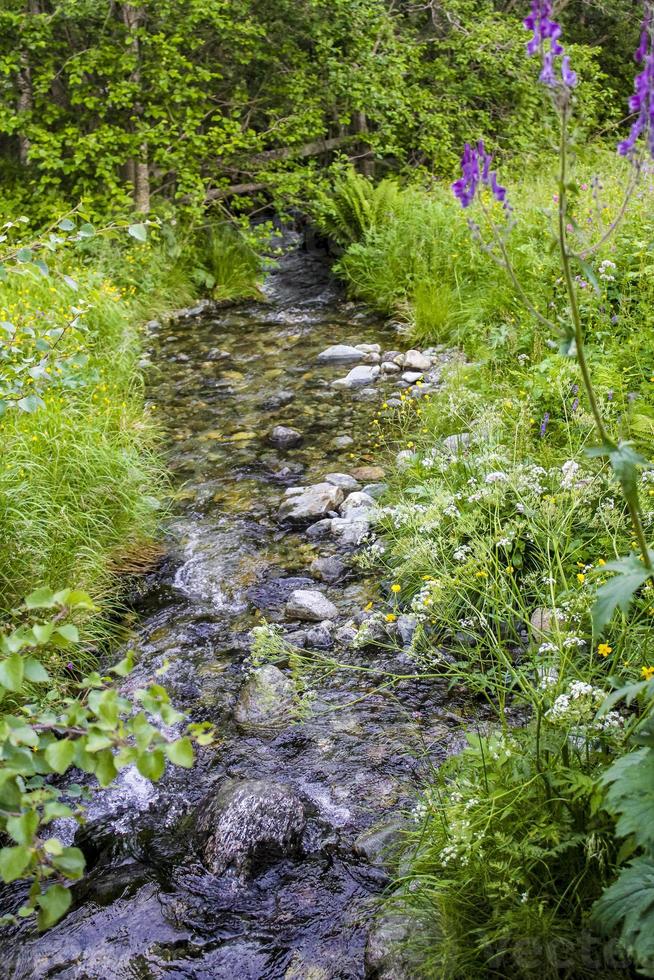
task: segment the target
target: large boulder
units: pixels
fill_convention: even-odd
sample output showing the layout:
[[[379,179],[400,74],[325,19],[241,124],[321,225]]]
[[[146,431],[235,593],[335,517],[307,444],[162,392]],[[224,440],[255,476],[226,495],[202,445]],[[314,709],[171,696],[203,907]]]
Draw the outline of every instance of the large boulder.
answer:
[[[369,933],[365,951],[365,977],[376,980],[415,980],[415,964],[405,948],[407,941],[416,928],[416,923],[407,912],[387,910],[377,917]]]
[[[275,726],[287,719],[292,705],[293,691],[293,684],[275,665],[269,664],[255,669],[241,689],[234,710],[234,718],[243,727]]]
[[[323,482],[312,486],[282,502],[279,514],[280,519],[300,524],[313,522],[325,517],[338,508],[345,498],[345,494],[341,488],[329,483]]]
[[[313,622],[330,621],[336,619],[338,615],[338,611],[335,605],[322,593],[316,590],[297,589],[292,593],[286,605],[286,614],[287,618]]]
[[[202,802],[197,826],[201,841],[201,853],[206,866],[217,876],[231,868],[244,878],[277,859],[292,856],[299,852],[302,834],[306,825],[306,817],[303,802],[291,786],[270,780],[233,780],[229,779]]]

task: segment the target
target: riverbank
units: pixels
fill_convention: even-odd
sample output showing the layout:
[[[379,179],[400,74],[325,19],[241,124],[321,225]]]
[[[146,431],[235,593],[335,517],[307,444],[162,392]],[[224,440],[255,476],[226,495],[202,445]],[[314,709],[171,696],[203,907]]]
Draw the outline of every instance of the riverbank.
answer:
[[[408,839],[402,872],[391,906],[421,926],[413,936],[424,976],[560,976],[563,963],[573,976],[628,977],[631,937],[616,945],[620,914],[603,931],[599,899],[617,879],[634,844],[625,844],[604,804],[611,764],[626,757],[638,715],[618,704],[601,710],[613,688],[647,682],[653,675],[650,584],[601,631],[594,629],[591,614],[597,588],[610,578],[604,566],[638,546],[610,468],[585,453],[596,440],[575,360],[560,355],[555,341],[520,304],[510,283],[473,241],[464,217],[446,191],[369,191],[372,204],[338,266],[352,292],[402,318],[416,340],[459,347],[461,354],[443,371],[443,384],[432,398],[385,409],[380,417],[380,459],[394,455],[395,467],[376,527],[380,539],[368,562],[382,579],[396,583],[398,610],[417,625],[411,653],[417,668],[443,677],[472,704],[487,704],[493,721],[468,735],[470,746],[427,781],[418,810],[418,830]],[[579,285],[591,365],[606,426],[650,459],[652,454],[654,327],[651,257],[651,188],[644,187],[611,247],[600,252]],[[542,184],[522,186],[514,200],[518,222],[507,245],[532,303],[563,324],[567,312],[554,256],[543,249],[553,206]],[[603,233],[617,200],[615,169],[599,178],[580,167],[572,191],[576,224]],[[654,532],[654,493],[648,468],[638,477],[646,536]],[[604,210],[597,207],[600,186]]]

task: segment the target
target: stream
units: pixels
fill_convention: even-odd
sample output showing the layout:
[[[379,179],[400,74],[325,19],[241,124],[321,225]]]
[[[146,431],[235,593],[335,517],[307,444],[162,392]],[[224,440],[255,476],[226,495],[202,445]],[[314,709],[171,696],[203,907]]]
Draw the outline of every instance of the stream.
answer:
[[[192,770],[170,768],[154,787],[130,769],[91,802],[88,825],[76,834],[88,860],[88,874],[74,888],[73,910],[43,937],[24,926],[0,941],[3,980],[215,980],[351,980],[371,976],[400,979],[401,969],[374,949],[375,910],[390,881],[389,870],[365,832],[412,809],[420,780],[462,741],[460,728],[447,712],[445,687],[409,679],[387,688],[379,671],[340,671],[324,676],[302,716],[287,713],[280,724],[250,726],[236,721],[233,710],[247,677],[251,628],[262,621],[285,623],[285,602],[295,590],[321,590],[338,607],[338,627],[378,598],[377,584],[353,569],[331,584],[317,581],[308,570],[315,557],[336,554],[336,544],[280,522],[278,511],[287,487],[320,483],[326,474],[380,465],[371,453],[371,421],[394,384],[390,380],[371,389],[343,390],[330,385],[352,367],[320,363],[316,355],[332,344],[380,344],[383,351],[402,344],[394,330],[358,304],[348,302],[321,253],[304,251],[299,240],[267,278],[264,300],[222,308],[209,304],[149,330],[149,396],[165,429],[176,499],[161,566],[141,581],[127,618],[138,663],[127,687],[151,682],[160,667],[174,703],[195,719],[214,723],[217,742],[202,749]],[[261,847],[239,866],[212,865],[198,838],[198,825],[213,820],[212,798],[246,784],[265,797],[271,785],[289,793],[291,811],[282,847]],[[410,673],[413,666],[401,648],[331,650],[333,657],[361,666]],[[302,444],[287,450],[273,447],[268,436],[273,425],[292,426],[303,434]],[[359,483],[374,483],[374,472],[360,472]],[[290,634],[310,625],[286,622]]]

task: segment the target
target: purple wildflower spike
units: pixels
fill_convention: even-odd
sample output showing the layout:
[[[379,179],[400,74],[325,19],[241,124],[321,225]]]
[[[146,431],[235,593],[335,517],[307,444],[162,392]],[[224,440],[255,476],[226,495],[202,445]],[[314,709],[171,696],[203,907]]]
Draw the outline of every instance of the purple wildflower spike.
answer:
[[[629,101],[629,108],[632,113],[636,113],[637,117],[632,126],[629,136],[618,145],[618,154],[628,157],[633,156],[638,141],[641,135],[646,135],[648,148],[651,155],[654,159],[654,19],[652,3],[646,0],[645,15],[643,21],[640,42],[634,56],[636,63],[643,65],[643,70],[635,79],[634,92]]]
[[[484,143],[481,139],[475,148],[466,142],[461,160],[462,177],[451,185],[452,191],[459,200],[464,208],[468,207],[474,200],[480,185],[488,187],[497,201],[506,202],[506,188],[498,183],[496,171],[490,169],[493,157],[486,152]]]
[[[523,23],[526,29],[532,31],[533,35],[527,45],[527,53],[531,56],[539,52],[542,59],[542,67],[540,75],[540,81],[547,86],[554,88],[562,84],[567,88],[575,87],[577,83],[577,75],[570,67],[570,60],[568,56],[563,57],[561,68],[561,81],[558,80],[555,69],[555,59],[564,55],[564,49],[559,40],[562,32],[559,23],[551,19],[553,8],[552,0],[532,0],[530,14],[524,19]]]

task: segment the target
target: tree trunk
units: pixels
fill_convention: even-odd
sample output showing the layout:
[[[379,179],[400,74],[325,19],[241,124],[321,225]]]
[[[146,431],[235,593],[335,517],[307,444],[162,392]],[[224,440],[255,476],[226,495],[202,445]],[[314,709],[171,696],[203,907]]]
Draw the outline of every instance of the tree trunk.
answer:
[[[16,105],[18,120],[22,119],[31,113],[33,106],[32,72],[27,50],[21,50],[19,55],[20,65],[17,75],[18,96]],[[18,132],[19,152],[19,159],[22,166],[27,166],[29,162],[30,140],[23,130],[21,122]],[[26,19],[40,13],[39,0],[28,0],[22,14]]]
[[[148,146],[145,140],[140,144],[138,156],[127,161],[126,168],[127,172],[132,178],[132,189],[134,207],[137,212],[148,213],[150,209],[150,179]],[[130,47],[135,59],[135,66],[130,75],[130,81],[141,91],[140,53],[139,41],[136,31],[143,22],[145,13],[143,8],[138,8],[129,3],[124,3],[122,8],[123,16],[123,21],[131,37]],[[139,97],[133,105],[133,112],[137,119],[137,128],[142,129],[143,107]]]
[[[372,153],[367,142],[359,142],[359,151],[360,155],[359,162],[359,169],[362,175],[371,180],[374,176],[374,161]],[[358,134],[368,134],[368,126],[366,114],[362,111],[356,111],[353,118],[355,132]]]

